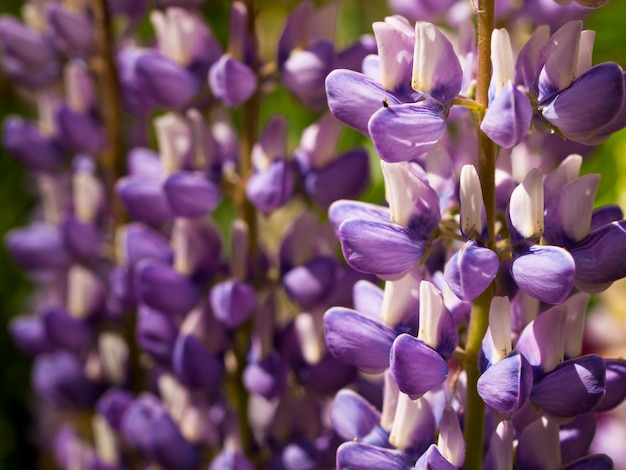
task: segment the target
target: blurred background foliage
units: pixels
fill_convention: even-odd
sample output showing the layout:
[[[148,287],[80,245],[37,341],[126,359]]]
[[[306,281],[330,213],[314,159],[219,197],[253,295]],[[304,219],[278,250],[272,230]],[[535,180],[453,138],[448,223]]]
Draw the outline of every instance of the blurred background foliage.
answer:
[[[4,246],[0,242],[0,470],[50,468],[49,459],[43,458],[33,446],[30,425],[33,415],[30,381],[31,361],[16,349],[8,333],[8,322],[15,316],[28,311],[28,300],[31,284],[19,267],[10,258]],[[0,148],[0,239],[12,228],[27,224],[31,212],[35,205],[35,193],[28,175]],[[597,172],[602,174],[597,201],[597,206],[616,202],[626,210],[626,130],[613,136],[596,150],[584,163],[583,173]],[[587,29],[596,30],[594,62],[615,61],[626,69],[626,29],[622,21],[626,13],[626,2],[613,0],[609,5],[593,13],[586,23]],[[337,43],[343,46],[364,33],[371,33],[371,22],[382,19],[389,12],[385,1],[338,0]],[[287,116],[290,128],[290,148],[294,148],[303,129],[312,122],[313,115],[282,88],[276,88],[266,96],[262,104],[262,122],[277,111]],[[273,59],[275,45],[286,15],[299,1],[293,0],[261,0],[259,22],[261,54],[266,59]],[[32,115],[33,110],[29,108],[0,70],[0,122],[9,114]],[[203,11],[215,35],[224,45],[228,35],[228,0],[208,0]],[[340,146],[345,149],[358,145],[367,145],[373,155],[373,149],[358,132],[347,129],[344,133]],[[0,15],[19,15],[23,0],[0,0]],[[382,184],[377,184],[363,198],[376,201],[382,194]],[[146,39],[152,36],[151,26],[146,19],[140,30],[140,35]],[[373,166],[374,173],[380,172],[377,164]]]

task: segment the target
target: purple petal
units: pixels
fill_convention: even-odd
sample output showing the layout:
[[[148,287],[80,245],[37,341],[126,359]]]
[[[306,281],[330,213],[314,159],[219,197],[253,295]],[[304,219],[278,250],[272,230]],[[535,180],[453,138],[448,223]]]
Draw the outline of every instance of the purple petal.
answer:
[[[529,100],[527,96],[516,88],[514,88],[513,83],[509,80],[504,88],[489,105],[480,126],[481,130],[492,139],[496,143],[502,147],[507,148],[511,148],[520,142],[522,138],[526,135],[530,127],[532,112],[532,108]]]
[[[41,66],[55,62],[55,55],[53,47],[40,32],[36,31],[20,21],[10,16],[3,15],[0,19],[0,39],[4,52],[8,55],[17,56],[31,67]]]
[[[63,4],[51,4],[47,11],[47,17],[53,37],[62,49],[71,54],[88,54],[93,47],[95,43],[94,25],[86,11],[68,7]]]
[[[605,225],[593,231],[584,239],[572,246],[570,250],[576,264],[576,282],[580,282],[588,285],[609,283],[622,278],[626,276],[626,265],[623,261],[626,256],[626,220]]]
[[[413,66],[413,52],[415,40],[414,30],[409,27],[397,27],[400,25],[387,21],[383,22],[375,22],[372,26],[376,40],[380,65],[380,80],[383,87],[390,91],[395,91],[407,86],[411,81],[412,70]]]
[[[584,238],[589,234],[593,211],[593,205],[600,178],[599,174],[587,174],[564,186],[558,191],[547,206],[544,215],[544,236],[547,243],[568,247]],[[572,210],[573,206],[577,210]]]
[[[550,33],[548,25],[544,25],[537,28],[526,42],[520,51],[517,58],[515,68],[515,85],[522,85],[531,91],[535,82],[537,61],[541,47],[549,40]]]
[[[571,462],[587,454],[587,452],[592,441],[596,430],[596,419],[594,411],[579,416],[569,423],[562,425],[559,432],[559,436],[561,443],[561,457],[564,464]]]
[[[296,48],[301,47],[303,42],[308,39],[307,32],[310,27],[310,22],[315,14],[315,9],[313,4],[309,2],[304,2],[296,5],[289,14],[286,22],[278,42],[278,63],[281,64],[286,60],[292,50]]]
[[[340,156],[322,168],[308,173],[305,182],[305,187],[307,192],[315,202],[326,208],[335,201],[343,199],[357,198],[369,186],[370,178],[369,158],[365,149],[355,149]]]
[[[340,200],[331,204],[329,208],[329,218],[336,232],[341,224],[341,223],[348,219],[361,219],[381,222],[386,223],[390,222],[390,213],[388,208],[378,205],[358,201],[346,200]]]
[[[570,87],[562,91],[550,102],[540,106],[543,117],[556,127],[569,139],[577,142],[586,143],[589,138],[593,136],[598,129],[614,120],[622,109],[624,98],[624,82],[622,69],[619,65],[612,63],[605,63],[594,66],[575,80]],[[585,100],[586,106],[580,107],[581,98]]]
[[[419,396],[435,388],[443,383],[448,375],[448,365],[441,355],[421,340],[405,333],[397,337],[392,346],[390,356],[390,369],[393,377],[400,391],[414,397]]]
[[[308,49],[293,51],[284,63],[280,75],[282,83],[289,90],[301,101],[310,108],[314,110],[322,110],[326,105],[325,79],[329,72],[335,68],[336,56],[334,45],[331,41],[317,40]]]
[[[611,458],[604,454],[593,454],[579,459],[567,465],[562,467],[562,470],[614,470],[614,464]]]
[[[153,225],[160,225],[169,220],[173,215],[163,191],[162,185],[159,180],[132,176],[120,178],[116,185],[116,191],[125,209],[131,218]]]
[[[268,214],[287,203],[291,197],[294,189],[294,177],[291,164],[282,159],[274,161],[267,169],[253,174],[249,179],[246,186],[246,194],[252,203],[265,214]]]
[[[29,170],[37,172],[51,172],[57,169],[63,157],[63,154],[58,146],[54,144],[51,140],[42,135],[37,126],[25,121],[21,117],[13,116],[6,118],[3,124],[2,135],[2,142],[4,147],[9,155],[14,158]]]
[[[165,175],[160,157],[155,151],[150,149],[141,147],[138,147],[133,149],[129,152],[127,160],[128,171],[129,175],[140,177],[147,179],[158,179]]]
[[[390,163],[412,160],[422,155],[435,146],[445,132],[446,126],[446,116],[445,109],[441,103],[431,98],[427,98],[416,103],[408,103],[395,106],[390,104],[374,113],[369,121],[368,128],[376,150],[382,159]]]
[[[136,331],[137,342],[142,351],[149,355],[158,362],[169,363],[171,359],[171,353],[178,334],[178,327],[174,322],[171,317],[161,312],[152,309],[145,305],[140,305],[138,311],[138,315]]]
[[[53,350],[53,346],[46,336],[46,332],[41,317],[37,315],[23,315],[14,317],[9,324],[10,335],[15,343],[22,351],[30,356],[36,356]]]
[[[98,391],[94,383],[88,380],[84,371],[84,365],[76,356],[66,351],[60,350],[54,353],[37,356],[34,362],[32,376],[33,388],[45,402],[61,409],[90,409],[96,401]]]
[[[520,352],[515,351],[505,358],[491,366],[486,372],[482,374],[478,381],[478,393],[488,406],[502,413],[510,413],[517,410],[525,403],[529,396],[532,388],[533,378],[533,372],[532,367]]]
[[[173,174],[164,182],[163,189],[169,205],[175,216],[182,217],[193,218],[200,217],[213,210],[218,204],[220,196],[220,192],[218,187],[201,173],[195,172],[182,171]]]
[[[132,267],[139,261],[143,259],[156,259],[170,264],[173,260],[173,253],[167,238],[159,232],[139,222],[134,222],[125,226],[121,236],[122,240],[123,239],[121,243],[125,250],[123,254],[125,258],[125,263]]]
[[[576,72],[580,39],[582,28],[582,21],[573,21],[567,23],[553,34],[550,39],[543,47],[540,53],[539,61],[545,60],[537,80],[538,94],[539,102],[549,99],[561,90],[563,90],[569,87]]]
[[[420,260],[424,253],[424,241],[418,237],[413,232],[393,223],[384,223],[365,220],[349,219],[340,224],[338,232],[344,256],[349,265],[357,271],[380,275],[401,275],[409,270]]]
[[[455,253],[446,264],[444,272],[445,280],[452,291],[459,299],[469,301],[473,300],[486,290],[487,288],[495,278],[499,268],[499,260],[497,254],[488,248],[481,247],[470,241],[463,245],[460,250]]]
[[[44,310],[42,314],[43,323],[46,333],[46,337],[59,348],[77,352],[84,351],[89,344],[92,338],[91,330],[86,323],[77,319],[69,314],[65,309],[52,307]]]
[[[216,98],[228,106],[234,107],[248,100],[256,90],[257,86],[257,78],[253,71],[245,64],[237,60],[228,54],[224,54],[209,70],[209,83],[212,91]]]
[[[448,107],[460,91],[463,79],[463,72],[459,60],[451,43],[443,33],[435,26],[427,22],[417,21],[415,31],[415,55],[414,60],[419,62],[413,66],[413,87],[420,87],[422,83],[415,84],[415,80],[428,83],[428,89],[420,89]],[[415,65],[419,66],[417,74]],[[427,73],[430,76],[419,76]]]
[[[544,412],[557,417],[574,417],[592,410],[598,405],[605,393],[605,377],[606,369],[604,359],[596,355],[586,355],[563,363],[534,386],[530,396],[531,401]],[[563,393],[565,389],[568,393]]]
[[[183,436],[177,424],[175,423],[167,412],[164,411],[153,418],[150,433],[150,444],[151,453],[157,463],[164,467],[179,470],[190,470],[196,468],[200,462],[200,456],[199,449],[187,441]]]
[[[163,412],[163,405],[156,397],[148,393],[144,393],[127,406],[126,410],[121,419],[120,428],[121,434],[132,446],[149,455],[151,448],[151,432],[155,418]]]
[[[122,389],[110,388],[100,397],[96,406],[96,410],[99,415],[101,415],[114,430],[119,432],[123,416],[127,408],[133,400],[133,396],[132,393]]]
[[[325,299],[330,293],[336,281],[335,276],[335,272],[337,268],[337,263],[333,257],[317,257],[303,265],[298,266],[292,269],[283,276],[283,285],[287,294],[305,310],[309,310]]]
[[[396,336],[394,331],[381,323],[350,309],[335,307],[328,310],[324,316],[324,322],[325,338],[328,349],[337,359],[347,364],[352,365],[367,373],[380,373],[389,367],[389,357],[391,346]]]
[[[617,221],[624,219],[624,215],[621,209],[618,205],[608,205],[595,209],[592,216],[590,230],[592,231],[603,226],[611,223]]]
[[[355,283],[353,289],[353,300],[355,310],[372,318],[376,319],[380,319],[381,315],[384,291],[380,287],[366,280],[360,280]]]
[[[376,470],[380,469],[393,470],[405,470],[411,467],[412,463],[409,457],[405,454],[399,451],[386,449],[366,444],[355,442],[345,442],[338,448],[336,466],[337,470],[351,470],[355,469],[366,470]]]
[[[223,362],[214,354],[197,338],[190,334],[180,334],[176,340],[172,354],[172,369],[183,385],[191,389],[208,389],[216,387],[219,383],[222,377],[223,371]]]
[[[287,385],[287,377],[288,369],[285,363],[278,353],[272,352],[264,358],[259,361],[250,362],[245,368],[243,374],[243,382],[247,390],[253,393],[261,396],[269,400],[279,396],[284,392]]]
[[[606,367],[606,393],[599,405],[593,410],[596,412],[608,411],[616,407],[622,403],[626,397],[626,362],[622,359],[605,359]]]
[[[575,266],[573,257],[565,250],[559,247],[535,245],[527,248],[513,260],[511,267],[511,273],[516,283],[525,293],[537,299],[550,304],[558,304],[564,301],[570,293],[574,284]]]
[[[200,294],[196,286],[188,279],[180,275],[169,266],[153,260],[139,261],[135,269],[137,292],[140,301],[153,308],[169,314],[185,314],[198,302]]]
[[[361,71],[363,62],[365,58],[373,54],[376,54],[377,48],[376,42],[374,36],[367,34],[362,36],[338,53],[337,62],[337,68],[342,68],[357,71]]]
[[[515,454],[515,468],[521,470],[546,470],[560,468],[561,464],[559,438],[558,432],[559,428],[558,424],[546,418],[539,417],[529,424],[523,430],[518,436],[518,445]]]
[[[60,269],[67,268],[70,264],[72,260],[63,243],[62,236],[58,227],[52,225],[41,223],[36,223],[27,227],[11,230],[8,234],[6,240],[7,247],[15,261],[25,268],[31,270],[41,270]]]
[[[365,399],[351,390],[346,389],[338,392],[334,400],[330,413],[330,421],[334,429],[344,441],[360,440],[372,431],[380,422],[380,412]]]
[[[369,136],[368,125],[369,120],[379,109],[383,108],[383,102],[390,104],[399,104],[403,102],[397,96],[383,89],[377,81],[362,74],[348,70],[339,69],[331,72],[326,78],[326,89],[329,108],[333,115],[345,124],[356,129],[364,134]]]
[[[544,372],[551,372],[563,358],[564,338],[563,336],[566,324],[566,316],[567,311],[563,308],[557,307],[553,307],[543,312],[535,319],[528,324],[521,333],[516,345],[516,349],[521,353],[536,370],[536,375],[540,375]]]
[[[438,448],[435,444],[432,444],[424,454],[417,461],[414,468],[416,470],[457,470],[456,466],[449,462],[446,458],[442,456]]]
[[[245,456],[234,450],[224,449],[212,460],[208,470],[254,470],[254,468]]]
[[[81,221],[72,215],[68,214],[61,222],[60,227],[63,235],[64,243],[68,250],[73,255],[79,259],[86,260],[92,259],[98,252],[103,241],[103,235],[98,226],[87,223]]]
[[[154,101],[157,105],[167,109],[178,109],[189,103],[199,89],[200,83],[189,71],[167,58],[156,53],[147,53],[140,56],[136,62],[136,71],[144,90]]]
[[[250,317],[256,308],[257,302],[257,298],[256,293],[252,287],[238,280],[227,280],[214,285],[210,293],[210,303],[214,314],[217,319],[229,328],[234,328],[238,326]]]
[[[333,396],[340,390],[355,382],[358,376],[358,371],[356,367],[347,364],[336,357],[332,353],[326,352],[319,361],[314,364],[308,364],[297,371],[297,377],[300,383],[309,390],[314,393],[325,396]]]
[[[443,358],[447,360],[451,358],[458,344],[459,339],[458,334],[459,329],[454,317],[445,307],[440,317],[437,332],[437,343],[435,349]]]

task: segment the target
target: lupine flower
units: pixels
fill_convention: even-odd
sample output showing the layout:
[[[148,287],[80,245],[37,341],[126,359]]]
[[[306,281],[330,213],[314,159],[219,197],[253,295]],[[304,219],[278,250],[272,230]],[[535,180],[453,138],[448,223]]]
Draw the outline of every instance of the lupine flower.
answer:
[[[215,97],[231,108],[244,102],[250,98],[257,88],[258,84],[256,73],[251,66],[257,59],[257,51],[252,49],[252,44],[249,39],[247,29],[247,20],[249,12],[243,2],[234,2],[231,7],[230,14],[229,46],[227,52],[223,55],[211,66],[208,76],[209,85]]]
[[[335,70],[327,77],[326,85],[330,110],[338,119],[372,138],[375,148],[382,159],[388,162],[395,162],[412,160],[434,147],[445,132],[447,113],[452,102],[461,89],[463,74],[459,61],[450,42],[434,25],[424,22],[417,22],[414,30],[403,17],[389,17],[384,23],[378,22],[373,25],[378,47],[378,68],[380,76],[375,78],[347,70]]]
[[[612,62],[591,66],[591,53],[593,41],[593,34],[582,31],[582,22],[569,22],[548,38],[546,29],[539,29],[518,56],[516,83],[527,88],[532,100],[538,101],[538,110],[549,126],[555,129],[568,139],[587,144],[599,144],[613,132],[623,127],[625,123],[623,110],[624,94],[624,80],[622,68]],[[591,105],[584,114],[580,114],[577,103],[582,95]]]

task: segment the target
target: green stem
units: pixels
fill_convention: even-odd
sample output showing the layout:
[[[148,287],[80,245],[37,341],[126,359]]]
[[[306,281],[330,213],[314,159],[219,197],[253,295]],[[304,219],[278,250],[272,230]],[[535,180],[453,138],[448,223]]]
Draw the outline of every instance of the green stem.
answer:
[[[97,54],[92,57],[91,64],[93,69],[96,74],[101,92],[101,106],[107,137],[106,147],[103,149],[100,162],[105,174],[107,188],[113,193],[115,182],[125,173],[125,166],[122,133],[121,129],[123,113],[121,107],[121,90],[114,48],[116,43],[112,20],[106,0],[92,0],[91,5],[94,19],[97,44]],[[109,200],[113,205],[117,223],[121,223],[123,218],[121,208],[114,194],[110,194]]]
[[[472,309],[464,360],[467,379],[465,412],[464,435],[466,447],[466,452],[464,470],[479,470],[483,468],[482,462],[483,456],[483,432],[485,417],[485,404],[477,392],[477,383],[480,373],[478,366],[479,355],[483,338],[487,330],[489,318],[489,309],[494,290],[490,287],[474,301]]]
[[[465,470],[479,470],[483,468],[483,453],[485,406],[477,391],[477,382],[480,375],[478,360],[483,338],[488,328],[490,303],[493,296],[493,285],[474,300],[470,321],[464,361],[467,378],[467,388],[464,433],[466,447]],[[478,0],[477,16],[478,36],[478,58],[476,96],[476,102],[485,110],[489,103],[488,93],[491,76],[491,37],[494,26],[494,0]],[[483,113],[478,113],[478,170],[485,205],[490,248],[495,248],[495,163],[497,147],[479,128]]]
[[[233,195],[238,217],[246,223],[249,233],[248,254],[252,271],[253,284],[258,288],[261,281],[258,266],[259,251],[257,243],[259,238],[256,208],[247,197],[245,190],[247,182],[253,171],[252,162],[252,152],[254,144],[258,140],[261,94],[258,88],[253,96],[243,106],[242,115],[241,137],[242,141],[239,162],[240,177]],[[232,351],[236,360],[236,367],[231,373],[226,384],[226,390],[232,406],[238,417],[239,436],[243,453],[254,460],[254,441],[249,422],[248,404],[249,394],[243,383],[243,370],[245,366],[253,329],[252,319],[239,327],[235,332]],[[245,0],[248,12],[247,33],[253,42],[257,40],[256,30],[257,0]],[[259,74],[259,64],[254,62],[251,66],[257,75]]]

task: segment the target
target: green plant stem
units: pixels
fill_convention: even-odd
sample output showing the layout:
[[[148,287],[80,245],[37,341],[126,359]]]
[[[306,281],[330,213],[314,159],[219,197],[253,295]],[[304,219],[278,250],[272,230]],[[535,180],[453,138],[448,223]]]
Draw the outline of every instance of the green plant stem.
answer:
[[[471,314],[467,341],[465,349],[466,355],[464,362],[467,378],[464,436],[466,445],[465,470],[479,470],[483,468],[483,453],[485,406],[477,391],[477,381],[480,375],[478,361],[482,340],[488,328],[489,312],[493,291],[493,284],[475,300]],[[491,37],[494,26],[494,0],[478,0],[477,10],[478,44],[478,56],[476,101],[484,110],[489,105],[488,92],[491,75]],[[495,247],[495,170],[496,146],[479,128],[483,113],[478,113],[478,172],[481,184],[485,206],[490,249]]]
[[[261,281],[258,266],[259,251],[257,243],[259,238],[256,208],[247,197],[245,190],[247,182],[253,172],[252,161],[252,152],[254,144],[258,140],[261,93],[258,88],[253,95],[244,105],[242,111],[242,117],[241,136],[242,140],[239,167],[240,177],[234,195],[234,200],[238,217],[246,223],[249,232],[248,255],[250,259],[251,273],[254,285],[258,288]],[[236,368],[231,373],[226,384],[226,389],[231,405],[238,416],[239,434],[242,452],[254,460],[254,443],[251,429],[249,425],[249,415],[248,410],[249,394],[243,383],[243,370],[247,361],[247,356],[253,330],[252,319],[239,327],[235,333],[233,343],[233,351],[236,361]],[[247,34],[252,41],[256,41],[256,18],[258,6],[256,0],[245,0],[248,13]],[[259,63],[251,64],[251,68],[259,75]]]
[[[112,20],[106,0],[92,0],[91,4],[95,26],[95,33],[97,48],[96,53],[91,60],[91,65],[97,77],[98,87],[101,92],[101,102],[102,116],[106,132],[106,142],[105,147],[101,153],[100,164],[103,170],[107,189],[112,193],[115,183],[125,172],[125,162],[123,150],[123,141],[121,129],[123,114],[121,107],[121,88],[118,80],[119,75],[115,57],[115,46],[116,42],[113,27]],[[114,214],[118,223],[122,222],[121,207],[116,203],[117,198],[111,193],[109,199],[114,206]]]
[[[477,381],[480,375],[478,367],[478,360],[483,338],[488,326],[489,312],[490,303],[493,296],[493,291],[491,287],[474,300],[469,328],[464,360],[467,380],[467,386],[465,410],[464,436],[466,447],[464,470],[482,470],[483,447],[485,412],[485,404],[477,392]]]

